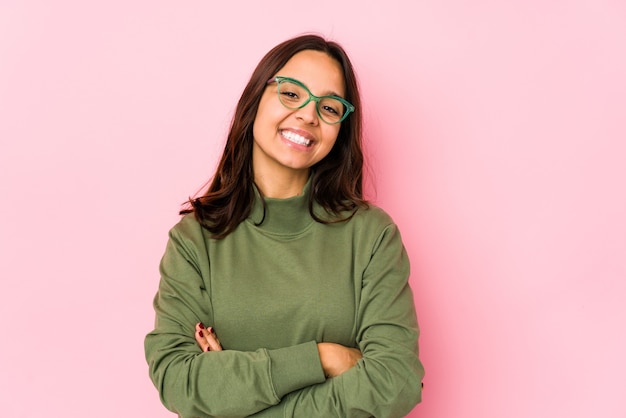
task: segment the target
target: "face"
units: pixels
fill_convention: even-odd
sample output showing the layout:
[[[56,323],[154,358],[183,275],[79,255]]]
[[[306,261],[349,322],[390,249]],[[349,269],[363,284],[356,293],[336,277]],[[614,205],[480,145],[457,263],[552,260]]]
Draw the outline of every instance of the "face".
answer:
[[[255,176],[262,176],[266,178],[276,178],[282,175],[295,175],[307,176],[311,167],[328,155],[336,141],[341,124],[330,125],[321,120],[316,109],[316,103],[312,100],[302,108],[294,110],[286,108],[279,100],[276,83],[271,83],[266,88],[260,101],[253,127],[254,142],[253,147],[253,165]],[[303,83],[315,96],[334,95],[345,97],[345,84],[340,64],[324,52],[309,50],[305,50],[294,55],[275,75],[293,78]]]

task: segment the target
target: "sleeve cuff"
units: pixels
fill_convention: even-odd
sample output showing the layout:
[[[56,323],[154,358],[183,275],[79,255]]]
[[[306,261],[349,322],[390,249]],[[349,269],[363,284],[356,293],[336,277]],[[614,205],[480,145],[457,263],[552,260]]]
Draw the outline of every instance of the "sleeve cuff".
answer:
[[[311,341],[298,345],[272,350],[268,350],[268,354],[271,360],[271,377],[277,397],[281,398],[288,393],[311,385],[324,382],[325,378],[318,352],[316,341]]]

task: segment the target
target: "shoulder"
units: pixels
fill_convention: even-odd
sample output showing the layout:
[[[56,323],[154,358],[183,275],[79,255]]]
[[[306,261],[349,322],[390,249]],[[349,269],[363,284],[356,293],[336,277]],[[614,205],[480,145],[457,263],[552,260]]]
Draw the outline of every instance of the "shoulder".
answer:
[[[370,203],[367,208],[360,208],[355,215],[355,217],[360,217],[369,221],[375,221],[381,223],[388,224],[393,223],[391,216],[384,210],[380,207]]]
[[[381,245],[387,245],[391,243],[400,247],[404,246],[401,232],[398,226],[392,218],[391,215],[381,208],[375,205],[370,204],[369,208],[364,210],[359,210],[356,215],[363,225],[369,225],[368,228],[371,228],[371,236],[375,241],[374,248],[377,248]]]
[[[180,220],[170,229],[170,235],[174,234],[186,236],[190,236],[198,234],[202,228],[200,224],[196,218],[195,213],[189,213],[182,216]]]
[[[169,231],[169,239],[179,246],[190,248],[205,247],[210,233],[204,228],[201,225],[196,218],[194,213],[190,213],[183,216]]]
[[[371,204],[366,208],[359,208],[354,215],[352,220],[357,226],[375,230],[381,231],[390,227],[395,227],[394,221],[388,213],[378,206]]]
[[[392,239],[392,240],[401,239],[397,225],[389,214],[380,207],[370,203],[367,207],[360,207],[354,214],[345,224],[345,229],[351,231],[356,241],[371,248],[376,248],[379,244],[381,240]]]

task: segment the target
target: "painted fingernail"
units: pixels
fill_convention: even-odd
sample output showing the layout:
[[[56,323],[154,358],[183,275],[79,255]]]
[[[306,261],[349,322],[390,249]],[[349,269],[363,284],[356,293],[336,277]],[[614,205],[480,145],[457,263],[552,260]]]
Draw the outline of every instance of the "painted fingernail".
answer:
[[[204,335],[202,331],[199,331],[199,336],[202,338],[204,338]]]
[[[210,333],[213,333],[214,332],[213,327],[210,327],[206,330]]]
[[[203,323],[201,322],[200,321],[199,326],[201,329],[205,329],[205,327]]]

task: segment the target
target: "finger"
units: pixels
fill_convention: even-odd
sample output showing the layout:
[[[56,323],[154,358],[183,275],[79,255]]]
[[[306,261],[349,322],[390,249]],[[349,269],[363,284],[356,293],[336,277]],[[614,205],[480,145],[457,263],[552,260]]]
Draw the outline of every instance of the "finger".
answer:
[[[222,347],[213,328],[211,327],[210,327],[206,329],[204,333],[206,337],[206,341],[211,351],[222,351]]]
[[[205,334],[206,333],[201,330],[195,333],[195,338],[200,348],[203,352],[210,351],[210,347]]]
[[[196,325],[196,331],[194,335],[196,341],[203,352],[210,351],[210,347],[206,337],[207,337],[208,332],[202,328],[204,328],[204,326],[200,323]]]

